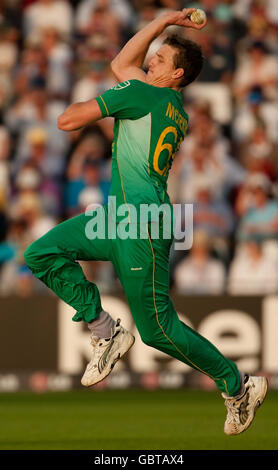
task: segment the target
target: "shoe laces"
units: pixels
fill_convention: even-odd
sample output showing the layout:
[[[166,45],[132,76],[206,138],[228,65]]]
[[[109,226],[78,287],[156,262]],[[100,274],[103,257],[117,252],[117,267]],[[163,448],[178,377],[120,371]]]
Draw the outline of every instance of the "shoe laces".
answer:
[[[248,414],[249,398],[248,389],[250,388],[248,387],[240,398],[236,399],[232,398],[228,398],[225,400],[225,404],[227,408],[228,412],[227,417],[227,422],[229,423],[233,422],[240,423],[241,421],[240,416]]]
[[[230,423],[235,422],[239,423],[239,407],[237,407],[236,401],[229,399],[228,398],[225,402],[225,404],[227,408],[228,413],[227,416],[227,422]]]

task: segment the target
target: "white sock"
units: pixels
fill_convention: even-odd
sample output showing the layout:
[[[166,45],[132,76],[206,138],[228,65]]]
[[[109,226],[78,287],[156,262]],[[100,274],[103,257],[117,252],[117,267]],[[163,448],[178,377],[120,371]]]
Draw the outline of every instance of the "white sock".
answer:
[[[241,380],[241,384],[240,388],[238,392],[235,396],[237,398],[241,398],[241,397],[245,392],[245,384],[249,377],[249,376],[241,372],[240,371]]]
[[[94,336],[96,336],[99,338],[110,338],[114,329],[114,327],[116,323],[108,313],[102,310],[99,315],[98,318],[89,323],[88,322],[88,327]]]

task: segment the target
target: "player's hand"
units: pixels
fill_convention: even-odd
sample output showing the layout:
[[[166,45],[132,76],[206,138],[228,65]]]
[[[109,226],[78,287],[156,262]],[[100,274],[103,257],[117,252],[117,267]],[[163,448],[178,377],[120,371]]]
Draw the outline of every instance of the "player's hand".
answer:
[[[199,30],[205,27],[207,23],[207,17],[202,24],[198,24],[194,23],[190,20],[190,15],[197,9],[195,8],[189,8],[187,9],[185,8],[181,11],[171,11],[166,13],[165,16],[168,25],[174,25],[186,27],[195,29]]]

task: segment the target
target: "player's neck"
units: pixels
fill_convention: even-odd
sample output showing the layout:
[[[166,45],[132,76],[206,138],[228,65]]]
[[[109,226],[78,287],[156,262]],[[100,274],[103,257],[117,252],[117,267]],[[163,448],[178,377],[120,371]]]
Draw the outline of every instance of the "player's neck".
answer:
[[[164,88],[165,87],[170,88],[174,90],[179,92],[182,89],[177,85],[172,83],[172,80],[170,83],[170,81],[157,78],[158,79],[152,79],[147,77],[147,83],[153,86]]]

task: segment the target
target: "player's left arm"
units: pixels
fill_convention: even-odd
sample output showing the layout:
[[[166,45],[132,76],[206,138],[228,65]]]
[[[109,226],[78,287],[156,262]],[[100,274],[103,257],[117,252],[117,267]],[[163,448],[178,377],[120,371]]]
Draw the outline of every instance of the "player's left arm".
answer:
[[[94,99],[88,100],[90,101],[74,103],[67,107],[66,109],[58,118],[57,124],[59,129],[65,131],[74,131],[84,127],[89,124],[97,121],[103,117],[98,102]]]

